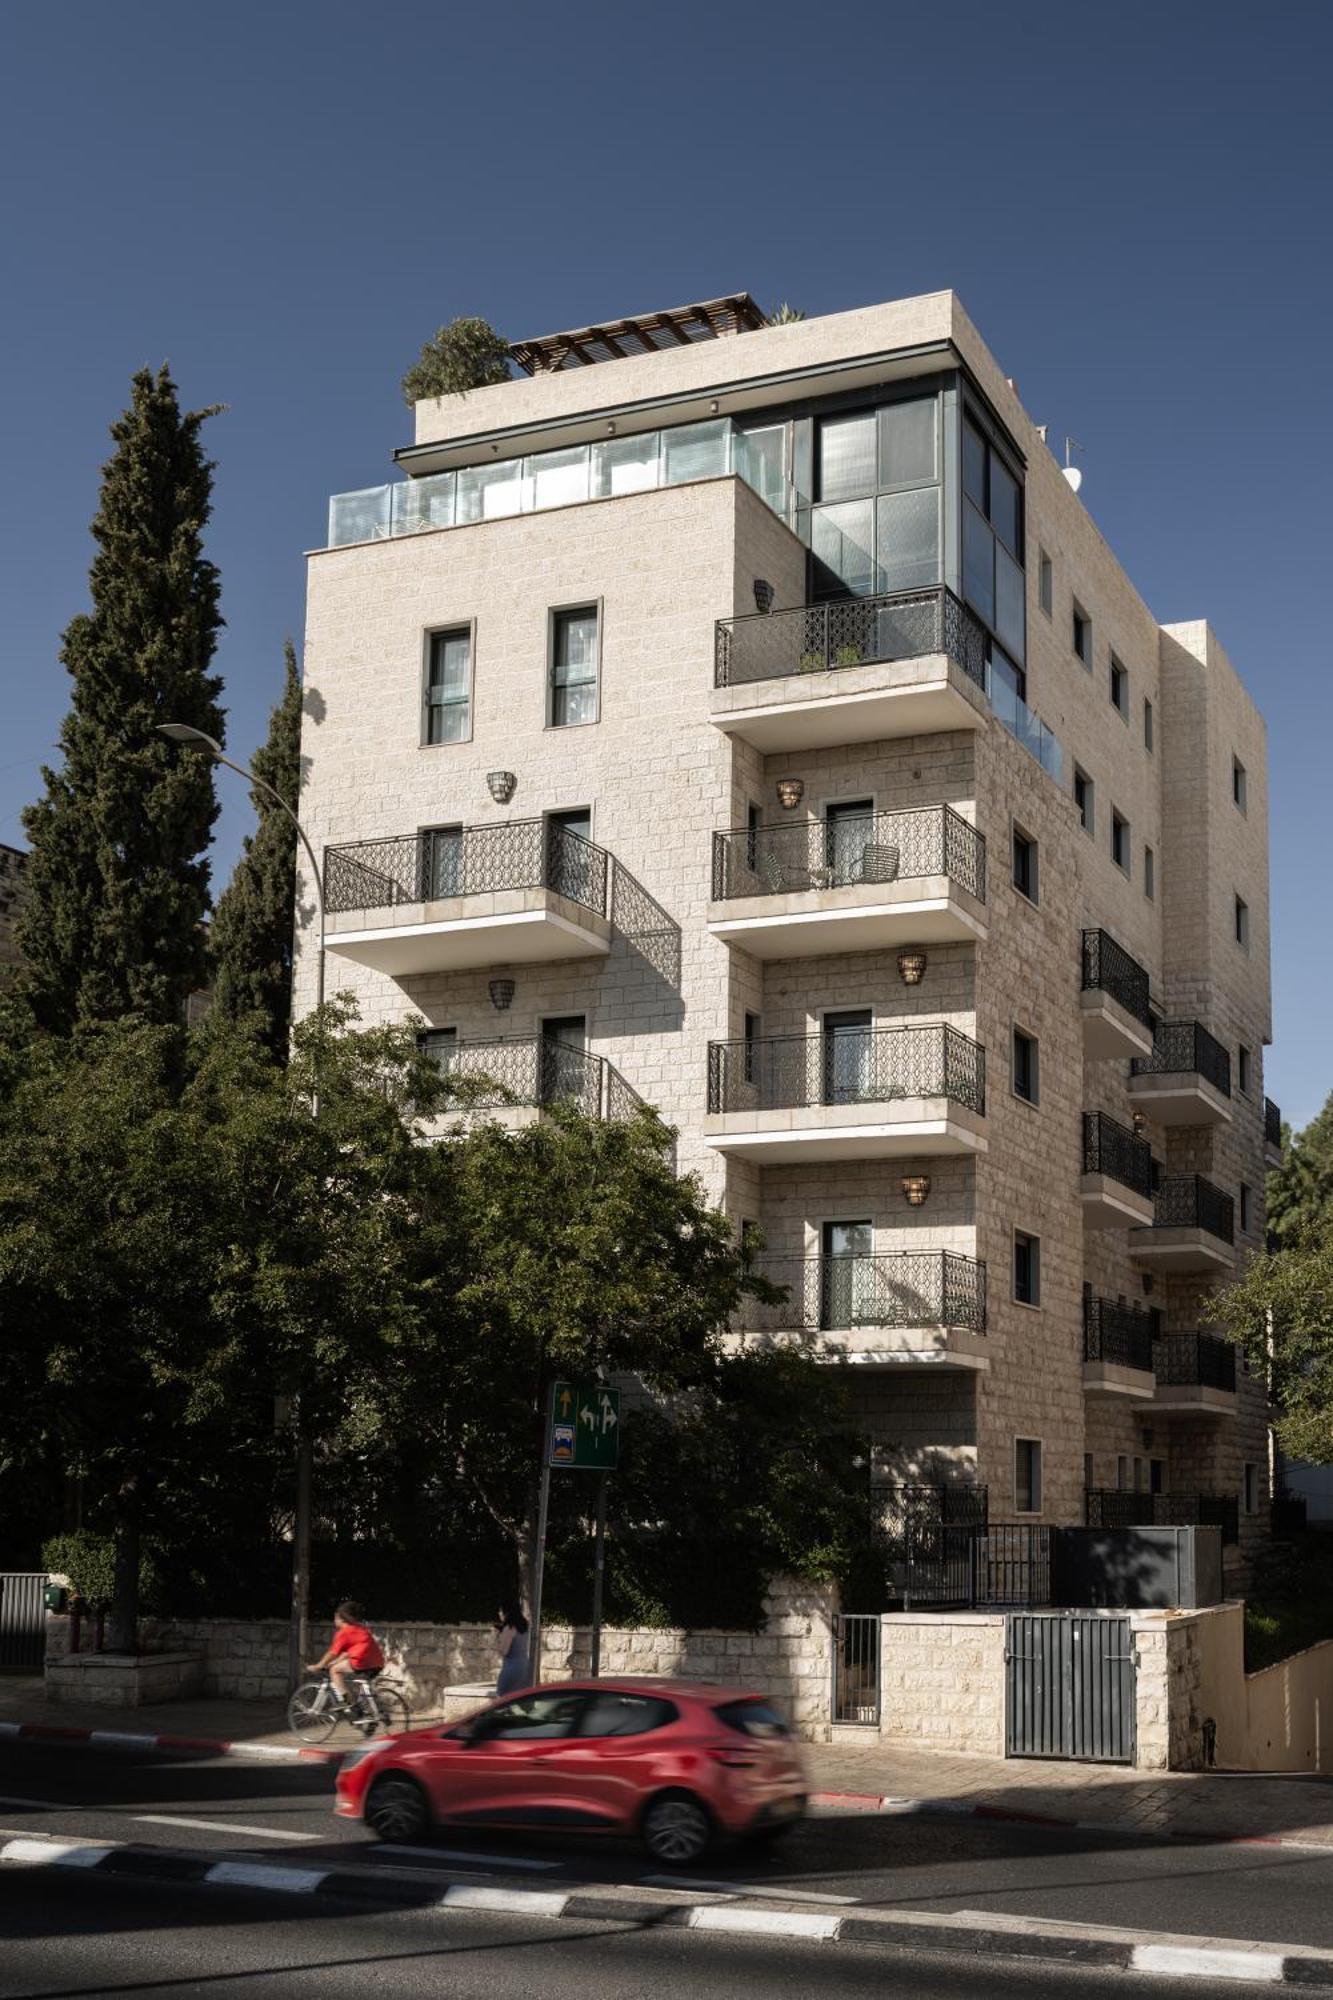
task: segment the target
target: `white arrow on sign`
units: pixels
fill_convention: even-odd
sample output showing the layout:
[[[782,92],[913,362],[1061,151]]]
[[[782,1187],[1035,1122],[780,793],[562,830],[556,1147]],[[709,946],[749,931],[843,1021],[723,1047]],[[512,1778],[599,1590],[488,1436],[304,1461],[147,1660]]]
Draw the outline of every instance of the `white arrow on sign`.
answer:
[[[604,1433],[614,1427],[618,1420],[616,1412],[608,1396],[603,1392],[601,1399],[602,1421],[602,1429]]]
[[[579,1419],[591,1429],[596,1429],[596,1416],[591,1406],[583,1405],[579,1413]]]

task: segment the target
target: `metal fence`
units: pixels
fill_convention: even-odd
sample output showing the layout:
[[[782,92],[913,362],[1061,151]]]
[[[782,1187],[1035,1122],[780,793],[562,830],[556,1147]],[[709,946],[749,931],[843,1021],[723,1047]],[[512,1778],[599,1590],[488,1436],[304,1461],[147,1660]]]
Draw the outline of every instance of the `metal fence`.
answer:
[[[834,1673],[832,1719],[835,1723],[878,1726],[881,1712],[881,1648],[879,1615],[839,1614],[834,1617],[833,1641]]]
[[[975,615],[946,586],[847,599],[717,621],[714,684],[725,687],[802,674],[817,674],[875,661],[891,661],[946,654],[980,687],[985,683],[986,633]]]
[[[1102,1112],[1084,1112],[1083,1117],[1083,1173],[1088,1174],[1098,1173],[1149,1199],[1153,1191],[1154,1164],[1150,1145],[1112,1117]]]
[[[910,1518],[905,1526],[901,1561],[890,1561],[890,1583],[900,1590],[903,1608],[1007,1608],[1050,1604],[1052,1588],[1052,1527],[1041,1523],[975,1523],[958,1525]]]
[[[1230,1057],[1226,1048],[1196,1020],[1158,1022],[1155,1029],[1153,1054],[1147,1057],[1136,1057],[1131,1060],[1131,1075],[1196,1073],[1225,1096],[1231,1095]]]
[[[1200,1175],[1165,1178],[1158,1183],[1154,1204],[1154,1228],[1197,1227],[1229,1244],[1234,1241],[1234,1206],[1232,1198]]]
[[[1154,1366],[1158,1383],[1169,1386],[1186,1385],[1203,1385],[1234,1393],[1236,1386],[1236,1349],[1232,1343],[1215,1335],[1198,1332],[1171,1332],[1161,1336],[1154,1344]]]
[[[1156,1321],[1153,1314],[1139,1307],[1130,1307],[1104,1297],[1088,1296],[1083,1301],[1084,1361],[1127,1367],[1151,1373],[1154,1366],[1153,1346]]]
[[[1149,979],[1148,972],[1103,929],[1086,929],[1082,935],[1082,989],[1104,991],[1144,1025],[1150,1024]]]
[[[747,1330],[851,1330],[862,1327],[911,1329],[939,1326],[962,1328],[980,1334],[986,1331],[986,1263],[947,1250],[819,1257],[762,1257],[755,1265],[755,1274],[786,1290],[787,1300],[773,1305],[749,1298],[743,1312]]]
[[[0,1671],[40,1671],[45,1655],[45,1616],[44,1593],[48,1580],[47,1572],[0,1572]]]
[[[985,1109],[985,1052],[981,1046],[950,1025],[880,1030],[868,1028],[828,1029],[821,1035],[746,1039],[709,1044],[709,1112],[716,1113],[890,1102],[897,1099],[943,1097],[981,1114]]]
[[[1085,1493],[1085,1516],[1087,1526],[1107,1529],[1152,1526],[1219,1526],[1224,1543],[1235,1544],[1239,1538],[1239,1503],[1236,1496],[1199,1493],[1137,1493],[1113,1489],[1088,1489]]]
[[[986,894],[986,846],[984,836],[950,806],[937,806],[910,811],[871,813],[742,828],[713,834],[712,896],[715,901],[772,894],[786,894],[944,875],[982,902]]]
[[[607,1060],[550,1036],[458,1042],[444,1053],[439,1064],[468,1108],[489,1109],[510,1106],[544,1106],[563,1101],[593,1117],[623,1120],[644,1107],[642,1099]]]
[[[543,819],[527,819],[474,827],[436,829],[328,848],[324,860],[324,900],[329,914],[543,886],[600,915],[607,913],[608,852],[565,827]]]

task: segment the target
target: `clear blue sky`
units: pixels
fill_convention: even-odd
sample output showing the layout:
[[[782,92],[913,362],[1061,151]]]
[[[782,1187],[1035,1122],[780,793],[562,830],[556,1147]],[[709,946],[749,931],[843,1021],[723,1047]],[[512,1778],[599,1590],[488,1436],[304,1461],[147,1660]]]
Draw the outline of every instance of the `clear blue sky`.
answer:
[[[210,552],[223,571],[229,746],[244,757],[263,735],[287,633],[301,634],[304,550],[323,540],[327,494],[390,477],[389,450],[409,435],[396,383],[425,336],[456,313],[485,315],[512,338],[743,288],[817,313],[954,286],[1036,417],[1083,440],[1087,503],[1158,618],[1210,617],[1269,720],[1273,789],[1275,1036],[1266,1082],[1289,1116],[1304,1123],[1333,1085],[1329,610],[1333,169],[1328,103],[1333,13],[1325,0],[1155,0],[1155,4],[790,5],[414,5],[315,0],[55,0],[7,9],[0,109],[4,481],[0,482],[0,840],[23,844],[19,818],[67,703],[57,637],[84,600],[98,472],[133,369],[168,359],[190,404],[227,403],[208,436],[219,470]],[[214,879],[225,879],[248,819],[243,786],[225,774]]]

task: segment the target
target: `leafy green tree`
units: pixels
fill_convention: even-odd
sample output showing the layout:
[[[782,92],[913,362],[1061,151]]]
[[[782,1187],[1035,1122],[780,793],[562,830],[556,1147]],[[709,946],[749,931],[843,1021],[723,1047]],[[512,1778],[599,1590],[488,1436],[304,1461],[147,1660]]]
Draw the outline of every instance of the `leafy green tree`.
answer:
[[[1326,1219],[1310,1225],[1305,1235],[1287,1246],[1255,1258],[1240,1281],[1221,1296],[1220,1307],[1227,1330],[1244,1351],[1251,1369],[1261,1380],[1268,1375],[1275,1407],[1274,1431],[1287,1456],[1317,1463],[1333,1463],[1333,1233]]]
[[[255,788],[251,795],[259,821],[255,835],[245,837],[243,853],[216,907],[208,939],[213,983],[212,1009],[219,1018],[234,1022],[253,1016],[267,1046],[280,1062],[286,1059],[290,1030],[297,835],[293,822],[264,791]],[[301,685],[293,642],[286,641],[283,695],[272,712],[267,740],[252,759],[252,770],[296,810],[300,784]]]
[[[220,623],[218,573],[203,553],[203,532],[210,513],[212,467],[201,449],[200,428],[212,411],[182,412],[166,367],[134,376],[131,406],[111,428],[116,450],[106,466],[93,533],[99,548],[90,573],[92,609],[70,622],[61,655],[73,685],[71,706],[61,730],[62,767],[44,771],[45,793],[23,816],[32,847],[19,932],[33,1008],[40,1025],[58,1032],[132,1012],[159,1023],[179,1020],[189,993],[203,984],[208,873],[204,852],[217,811],[210,760],[183,756],[154,729],[163,719],[186,723],[221,737],[220,681],[208,672]]]
[[[1333,1214],[1333,1094],[1305,1130],[1296,1135],[1284,1130],[1283,1165],[1269,1175],[1267,1185],[1267,1226],[1269,1236],[1280,1244],[1295,1242],[1313,1226]]]
[[[403,397],[409,406],[424,399],[463,394],[475,388],[493,385],[509,379],[510,346],[484,319],[460,316],[441,328],[424,345],[416,362],[406,371],[401,384]]]

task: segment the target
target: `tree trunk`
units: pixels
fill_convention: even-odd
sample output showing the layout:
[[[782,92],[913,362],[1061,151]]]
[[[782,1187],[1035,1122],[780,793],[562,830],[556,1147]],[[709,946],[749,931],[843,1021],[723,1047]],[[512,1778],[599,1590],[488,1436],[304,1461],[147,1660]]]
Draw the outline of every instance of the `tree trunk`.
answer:
[[[113,1534],[114,1554],[113,1595],[110,1610],[109,1651],[134,1655],[137,1651],[137,1623],[139,1608],[140,1526],[137,1509],[132,1508],[117,1519]]]

